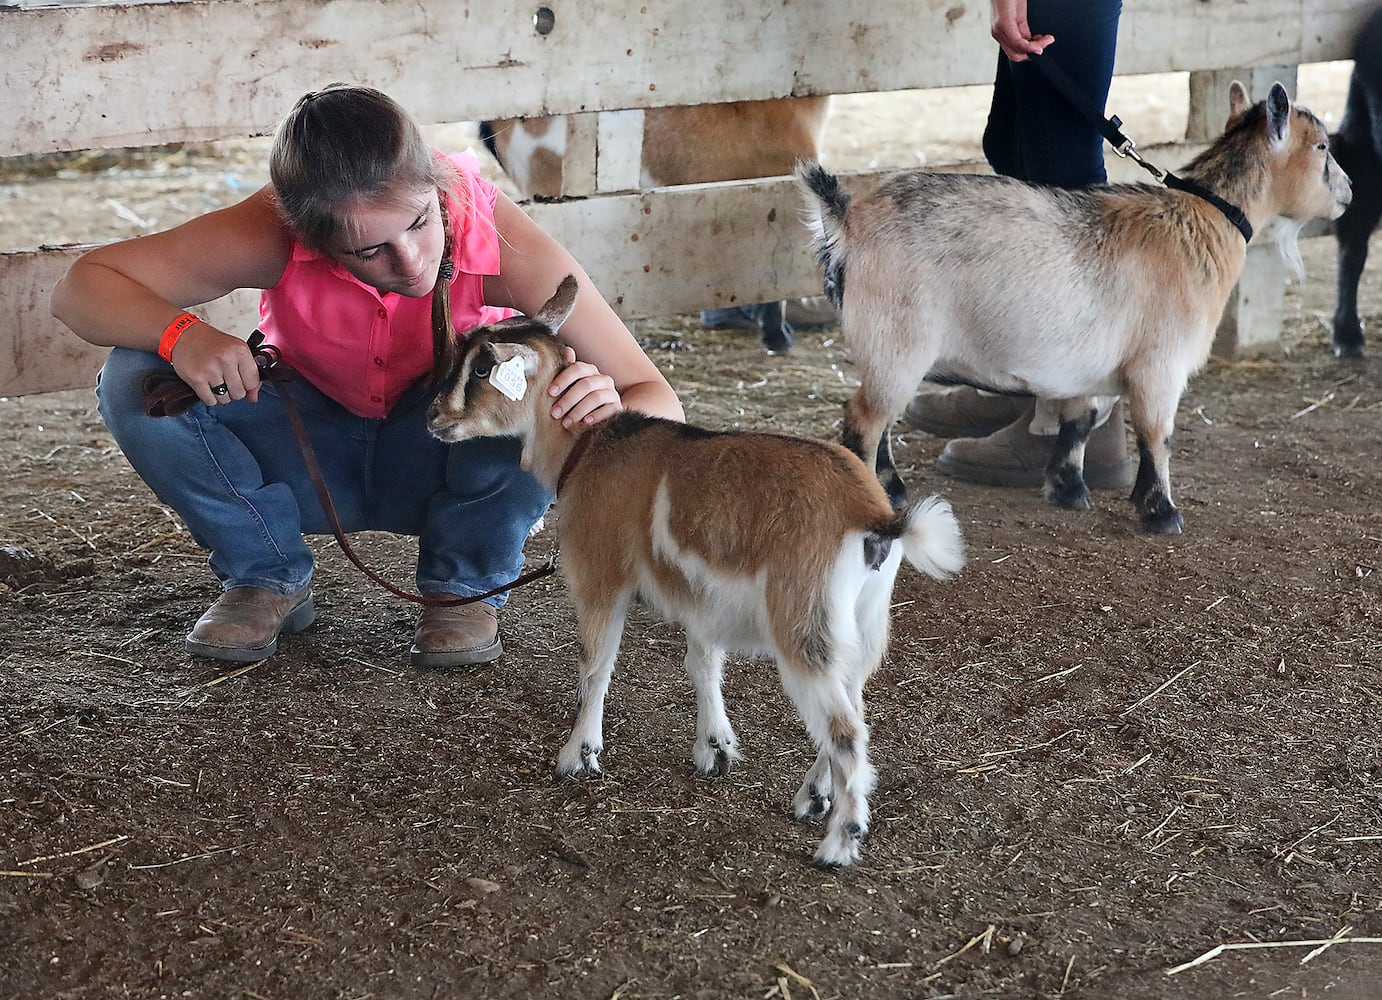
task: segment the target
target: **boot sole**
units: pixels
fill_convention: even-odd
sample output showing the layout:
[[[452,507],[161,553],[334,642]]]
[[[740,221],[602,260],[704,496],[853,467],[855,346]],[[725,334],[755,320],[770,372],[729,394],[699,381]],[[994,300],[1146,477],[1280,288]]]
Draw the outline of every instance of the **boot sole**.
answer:
[[[277,635],[263,645],[231,647],[210,645],[188,638],[184,642],[185,650],[190,654],[223,662],[243,664],[257,662],[276,653],[279,635],[299,633],[308,628],[315,621],[315,610],[313,598],[310,594],[305,601],[297,606],[285,617]]]
[[[498,635],[490,645],[459,650],[423,651],[414,646],[410,650],[409,656],[411,665],[418,669],[437,669],[461,666],[480,665],[495,661],[502,655],[503,647],[501,638]]]
[[[1005,469],[957,461],[943,455],[937,461],[937,469],[954,478],[983,485],[1020,488],[1041,488],[1045,482],[1044,471]],[[1115,490],[1130,489],[1135,479],[1136,463],[1130,460],[1125,462],[1084,467],[1083,477],[1088,489]]]
[[[1010,412],[998,413],[987,419],[977,417],[967,422],[949,422],[928,418],[915,412],[910,404],[902,415],[902,420],[907,426],[935,436],[949,439],[960,438],[983,438],[1005,428],[1021,417],[1031,405],[1032,397],[1005,397],[1010,403]],[[995,402],[995,408],[1004,404]]]
[[[1016,414],[1010,419],[989,424],[971,423],[960,425],[950,425],[912,417],[904,413],[903,422],[909,427],[940,438],[949,439],[986,437],[1006,427],[1021,414]]]

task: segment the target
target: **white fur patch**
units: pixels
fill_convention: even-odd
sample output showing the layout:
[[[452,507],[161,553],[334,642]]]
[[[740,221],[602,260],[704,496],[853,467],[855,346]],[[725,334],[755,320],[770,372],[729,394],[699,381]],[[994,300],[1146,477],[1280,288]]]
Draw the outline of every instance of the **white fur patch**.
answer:
[[[526,393],[527,384],[524,358],[516,356],[495,367],[491,372],[490,381],[499,391],[512,400],[519,401],[523,399]]]

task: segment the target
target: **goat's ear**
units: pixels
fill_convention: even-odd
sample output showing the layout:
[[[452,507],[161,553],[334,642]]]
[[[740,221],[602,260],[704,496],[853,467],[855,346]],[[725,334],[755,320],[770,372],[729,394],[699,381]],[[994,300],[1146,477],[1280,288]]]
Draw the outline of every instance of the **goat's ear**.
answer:
[[[1250,106],[1251,102],[1245,86],[1239,80],[1233,80],[1230,86],[1229,96],[1230,111],[1227,123],[1230,127]]]
[[[525,375],[530,377],[538,367],[539,355],[535,350],[525,344],[517,342],[512,343],[495,341],[487,344],[487,351],[493,358],[495,366],[502,364],[516,357],[523,359]]]
[[[574,275],[568,274],[562,281],[553,295],[533,318],[533,319],[547,326],[554,334],[569,316],[574,305],[578,289],[578,283]]]
[[[1289,96],[1281,83],[1277,82],[1273,84],[1266,100],[1269,139],[1273,148],[1278,149],[1285,143],[1289,128],[1291,113],[1291,104]]]

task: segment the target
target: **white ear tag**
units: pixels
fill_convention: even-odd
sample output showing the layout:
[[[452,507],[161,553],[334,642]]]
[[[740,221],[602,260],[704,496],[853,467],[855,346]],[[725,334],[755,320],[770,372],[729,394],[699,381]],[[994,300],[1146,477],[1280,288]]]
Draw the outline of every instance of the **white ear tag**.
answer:
[[[497,366],[491,371],[490,382],[507,397],[515,401],[524,399],[527,387],[524,361],[522,357],[515,356]]]

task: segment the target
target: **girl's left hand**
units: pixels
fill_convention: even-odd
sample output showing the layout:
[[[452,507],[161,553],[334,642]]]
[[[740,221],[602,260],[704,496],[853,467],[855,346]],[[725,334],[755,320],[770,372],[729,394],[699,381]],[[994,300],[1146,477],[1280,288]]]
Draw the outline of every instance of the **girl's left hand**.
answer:
[[[563,426],[569,429],[579,424],[593,425],[608,419],[623,410],[623,403],[612,378],[591,364],[575,360],[575,352],[569,346],[565,351],[568,364],[551,381],[548,391],[556,400],[551,410],[552,418],[561,420]]]

